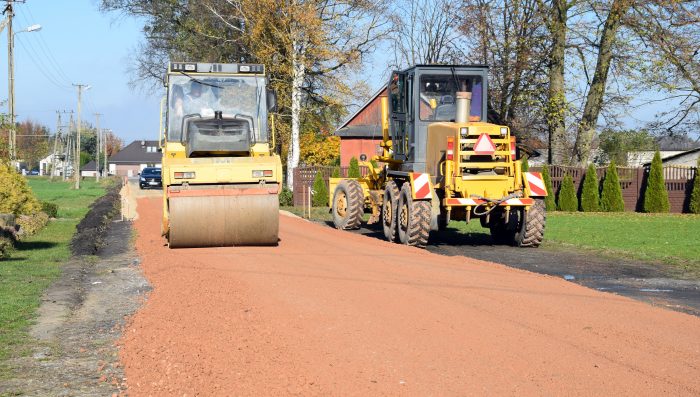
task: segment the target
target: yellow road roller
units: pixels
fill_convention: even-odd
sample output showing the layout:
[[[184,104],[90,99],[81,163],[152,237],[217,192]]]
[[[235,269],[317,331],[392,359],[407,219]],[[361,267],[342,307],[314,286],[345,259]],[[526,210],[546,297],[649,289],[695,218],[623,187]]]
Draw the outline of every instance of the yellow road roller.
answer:
[[[276,100],[274,92],[268,89],[264,66],[259,64],[233,64],[174,62],[169,64],[166,79],[166,96],[161,113],[162,122],[160,144],[162,153],[163,213],[162,231],[171,248],[258,245],[274,245],[278,244],[279,214],[278,197],[282,182],[282,169],[280,157],[274,153],[274,134],[270,133],[272,123],[267,113],[274,111]]]

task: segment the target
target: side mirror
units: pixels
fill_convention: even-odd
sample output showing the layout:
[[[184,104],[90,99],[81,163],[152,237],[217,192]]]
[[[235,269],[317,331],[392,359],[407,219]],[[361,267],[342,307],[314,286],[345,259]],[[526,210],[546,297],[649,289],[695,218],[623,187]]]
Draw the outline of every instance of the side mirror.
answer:
[[[276,112],[277,110],[277,96],[275,91],[271,89],[267,89],[266,96],[268,112]]]

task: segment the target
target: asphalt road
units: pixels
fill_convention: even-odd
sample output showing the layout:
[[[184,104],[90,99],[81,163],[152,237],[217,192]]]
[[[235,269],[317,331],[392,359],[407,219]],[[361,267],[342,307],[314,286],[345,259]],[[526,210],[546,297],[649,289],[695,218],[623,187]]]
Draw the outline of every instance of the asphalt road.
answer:
[[[616,257],[608,257],[579,250],[567,250],[563,248],[520,248],[502,245],[494,245],[487,229],[482,233],[461,234],[455,228],[440,232],[432,232],[427,250],[437,254],[451,256],[460,256],[503,264],[511,267],[562,278],[568,281],[602,291],[623,295],[658,306],[700,316],[700,281],[679,279],[674,269],[662,264],[647,263]],[[366,225],[362,228],[353,232],[377,239],[384,240],[380,226]],[[324,226],[333,227],[331,223],[325,221]]]

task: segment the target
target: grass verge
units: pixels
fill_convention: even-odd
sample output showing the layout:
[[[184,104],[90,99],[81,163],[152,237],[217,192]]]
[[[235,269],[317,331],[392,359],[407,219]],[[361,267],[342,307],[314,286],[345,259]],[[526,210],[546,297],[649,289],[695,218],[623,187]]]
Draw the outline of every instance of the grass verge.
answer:
[[[59,206],[57,219],[51,220],[47,226],[38,233],[19,242],[11,258],[0,261],[0,362],[5,360],[14,352],[21,352],[27,337],[26,332],[40,303],[41,294],[61,272],[60,265],[71,256],[69,245],[78,223],[87,212],[91,203],[105,193],[108,181],[100,185],[93,180],[81,182],[81,190],[73,190],[68,182],[51,182],[46,178],[35,177],[27,179],[31,188],[40,200],[53,202]]]

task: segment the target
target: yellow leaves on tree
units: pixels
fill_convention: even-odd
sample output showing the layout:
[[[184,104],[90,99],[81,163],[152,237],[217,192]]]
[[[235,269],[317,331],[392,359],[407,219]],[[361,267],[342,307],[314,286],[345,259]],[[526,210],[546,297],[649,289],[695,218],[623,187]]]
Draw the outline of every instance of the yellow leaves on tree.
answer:
[[[0,162],[0,213],[6,213],[18,215],[28,215],[37,213],[41,210],[41,206],[28,185],[25,178],[14,170],[7,162]]]
[[[340,139],[336,136],[319,136],[311,132],[308,132],[301,135],[301,143],[300,141],[301,150],[300,155],[302,164],[309,165],[315,165],[328,166],[332,165],[339,155],[340,151]]]

